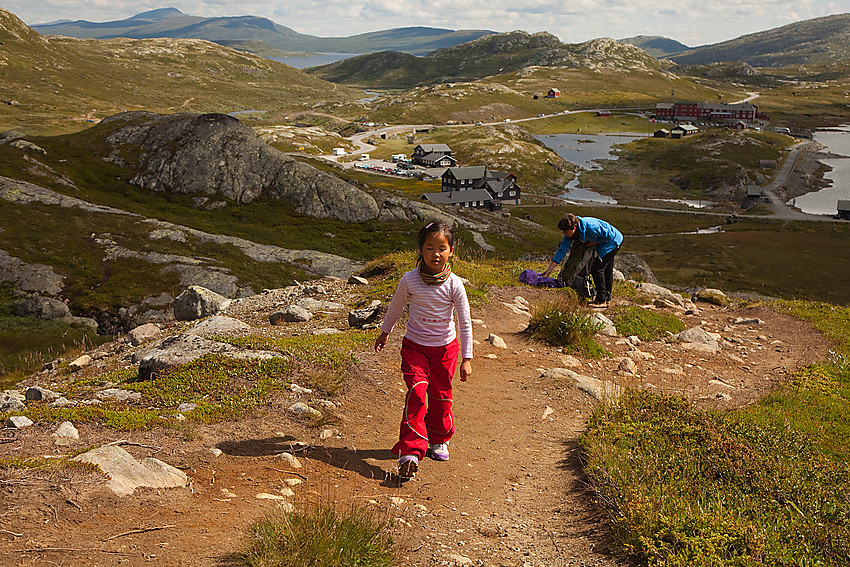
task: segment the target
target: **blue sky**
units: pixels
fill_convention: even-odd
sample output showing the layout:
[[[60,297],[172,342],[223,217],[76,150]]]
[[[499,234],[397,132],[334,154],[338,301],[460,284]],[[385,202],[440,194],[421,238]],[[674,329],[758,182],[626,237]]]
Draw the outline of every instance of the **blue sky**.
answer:
[[[600,37],[624,38],[639,35],[658,35],[672,38],[692,47],[713,43],[815,17],[850,12],[850,0],[833,1],[811,0],[681,0],[677,3],[649,0],[367,0],[361,3],[350,0],[259,0],[240,2],[221,0],[175,0],[165,3],[154,0],[0,0],[0,6],[12,12],[29,25],[63,19],[80,19],[98,22],[123,19],[151,9],[174,7],[189,15],[204,16],[258,15],[300,32],[324,37],[349,35],[398,27],[423,26],[456,29],[484,29],[502,32],[521,30],[530,32],[547,31],[569,44]]]

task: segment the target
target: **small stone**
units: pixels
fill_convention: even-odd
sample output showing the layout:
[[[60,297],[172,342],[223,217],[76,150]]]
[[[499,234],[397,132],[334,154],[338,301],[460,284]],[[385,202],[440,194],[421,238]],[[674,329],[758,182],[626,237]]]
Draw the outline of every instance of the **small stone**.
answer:
[[[221,449],[215,448],[210,448],[209,451],[211,455],[215,457],[219,457],[223,455],[223,451]]]
[[[127,333],[127,338],[133,346],[138,346],[144,343],[158,339],[161,335],[161,329],[156,325],[152,323],[147,323],[133,329]]]
[[[60,424],[52,435],[54,437],[58,438],[75,439],[79,439],[79,432],[70,421],[65,421]]]
[[[281,495],[272,494],[266,493],[258,493],[256,496],[257,499],[278,500],[286,500],[286,497]]]
[[[11,416],[7,421],[5,426],[16,429],[22,429],[33,425],[34,423],[31,419],[25,416]]]
[[[91,356],[86,354],[79,357],[70,363],[68,367],[71,372],[75,372],[91,364],[92,360]]]
[[[389,497],[390,502],[394,505],[398,507],[400,507],[404,504],[405,500],[403,498],[397,497]]]
[[[276,455],[279,459],[283,460],[288,466],[296,469],[301,468],[301,464],[297,457],[287,452],[283,452]]]
[[[484,358],[491,359],[496,359],[498,358],[496,354],[490,353],[486,355],[485,354]]]
[[[631,374],[637,374],[637,365],[632,359],[628,358],[624,358],[620,363],[618,368],[622,371]]]
[[[298,416],[304,416],[318,418],[322,418],[322,413],[315,409],[302,402],[297,402],[293,404],[288,408],[289,412]]]
[[[496,335],[491,333],[488,337],[487,341],[491,343],[494,347],[498,348],[507,349],[507,346],[504,340],[500,337]]]
[[[298,394],[312,394],[312,390],[298,386],[297,384],[292,383],[290,386],[290,390],[295,393]]]
[[[749,318],[737,317],[733,322],[734,325],[758,325],[764,323],[764,321],[758,318]]]
[[[282,487],[280,490],[281,495],[282,495],[286,497],[291,497],[295,495],[294,491],[291,488],[287,487]]]
[[[322,440],[326,440],[334,436],[335,434],[334,430],[330,429],[324,429],[320,432],[319,439]]]
[[[305,322],[312,319],[313,315],[308,309],[295,305],[290,305],[282,311],[276,312],[269,316],[269,323],[273,325],[278,325],[284,322]]]
[[[178,405],[177,410],[179,412],[188,412],[194,410],[197,406],[198,405],[194,403],[190,403],[186,402],[188,403],[182,403]]]
[[[284,483],[290,487],[299,485],[303,483],[303,480],[298,478],[290,478],[284,480]]]
[[[347,283],[355,285],[368,285],[369,281],[365,278],[353,275],[348,278]]]
[[[27,389],[25,393],[25,399],[29,401],[55,400],[60,396],[56,393],[43,387],[34,386]]]

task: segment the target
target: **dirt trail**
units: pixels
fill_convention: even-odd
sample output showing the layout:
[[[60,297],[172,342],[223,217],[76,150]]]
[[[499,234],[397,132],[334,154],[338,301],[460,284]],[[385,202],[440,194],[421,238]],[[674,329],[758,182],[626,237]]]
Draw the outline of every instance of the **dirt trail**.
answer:
[[[29,470],[0,471],[0,564],[7,566],[139,565],[198,566],[240,565],[249,524],[279,507],[280,501],[257,498],[260,493],[279,495],[287,479],[301,480],[292,499],[296,504],[317,498],[367,504],[399,522],[408,566],[477,565],[510,567],[611,566],[623,563],[606,552],[606,529],[585,488],[576,445],[595,400],[570,383],[541,377],[541,370],[568,364],[558,349],[529,342],[520,333],[528,317],[504,305],[520,294],[532,303],[553,292],[528,288],[495,290],[488,305],[472,311],[486,326],[476,325],[473,375],[468,383],[455,382],[456,437],[450,442],[451,460],[443,463],[425,459],[415,479],[401,484],[393,473],[396,460],[388,451],[397,438],[403,395],[398,356],[403,326],[396,329],[383,353],[363,352],[344,393],[333,400],[340,404],[337,435],[321,440],[320,430],[286,416],[285,409],[299,396],[285,393],[259,415],[242,421],[175,431],[124,432],[78,423],[81,440],[69,449],[52,446],[54,424],[36,425],[21,432],[13,442],[0,445],[0,456],[48,455],[121,440],[135,457],[154,456],[189,473],[192,483],[188,489],[142,490],[124,499],[112,495],[98,475],[86,473],[51,475]],[[681,392],[702,404],[720,408],[751,403],[801,366],[826,355],[827,344],[808,325],[768,310],[738,313],[703,305],[700,314],[682,317],[688,326],[700,325],[727,338],[720,353],[710,354],[660,342],[640,344],[640,355],[622,339],[600,338],[615,357],[601,361],[581,360],[577,372],[630,385]],[[269,332],[305,332],[303,327],[267,327],[265,308],[246,304],[242,312],[229,313]],[[303,466],[293,470],[275,455],[293,448],[295,441],[310,445],[297,453]],[[626,354],[637,363],[637,375],[617,370]],[[509,348],[497,349],[485,341],[490,332],[503,337]],[[761,324],[732,325],[739,316],[761,318]],[[318,325],[343,327],[343,313],[336,322],[325,318]],[[224,452],[213,456],[212,447]]]

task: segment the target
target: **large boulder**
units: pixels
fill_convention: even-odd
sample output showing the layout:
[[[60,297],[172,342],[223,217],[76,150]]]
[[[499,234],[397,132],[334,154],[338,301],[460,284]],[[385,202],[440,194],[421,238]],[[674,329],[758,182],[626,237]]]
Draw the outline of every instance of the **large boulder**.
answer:
[[[56,273],[48,266],[41,264],[28,264],[0,249],[0,281],[10,282],[16,289],[55,296],[61,293],[63,285],[63,276]]]
[[[133,168],[136,172],[130,183],[149,190],[203,196],[221,195],[238,203],[249,203],[262,196],[286,200],[300,213],[321,218],[331,218],[347,222],[361,222],[378,217],[378,206],[371,196],[334,176],[292,158],[267,145],[248,127],[235,118],[222,114],[185,114],[163,115],[147,112],[127,112],[102,120],[100,125],[110,125],[116,129],[106,138],[112,149],[109,161]]]
[[[32,316],[44,319],[62,319],[71,316],[70,310],[66,304],[60,300],[38,296],[30,296],[18,302],[14,305],[14,313],[18,316]]]
[[[632,280],[657,284],[658,280],[646,262],[636,254],[625,252],[615,255],[614,267],[622,273],[627,278]]]
[[[231,300],[206,288],[199,286],[190,286],[175,299],[173,307],[174,315],[177,320],[190,321],[217,314],[219,312],[229,306]]]

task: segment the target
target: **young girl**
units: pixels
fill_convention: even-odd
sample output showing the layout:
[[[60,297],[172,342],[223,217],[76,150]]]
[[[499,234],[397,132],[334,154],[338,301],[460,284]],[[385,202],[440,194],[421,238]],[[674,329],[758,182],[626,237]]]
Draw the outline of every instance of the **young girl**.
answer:
[[[406,333],[402,341],[402,372],[408,389],[398,442],[391,451],[399,456],[399,476],[412,479],[426,453],[436,460],[444,461],[449,459],[447,444],[455,432],[451,408],[452,400],[452,381],[459,353],[459,347],[455,329],[454,313],[457,312],[462,350],[462,361],[460,367],[460,379],[465,382],[471,374],[472,338],[470,310],[464,286],[459,277],[452,273],[449,261],[453,254],[454,236],[450,226],[432,222],[420,230],[417,239],[419,254],[416,268],[403,275],[391,302],[374,348],[378,352],[382,351],[397,320],[406,305],[410,305]]]

